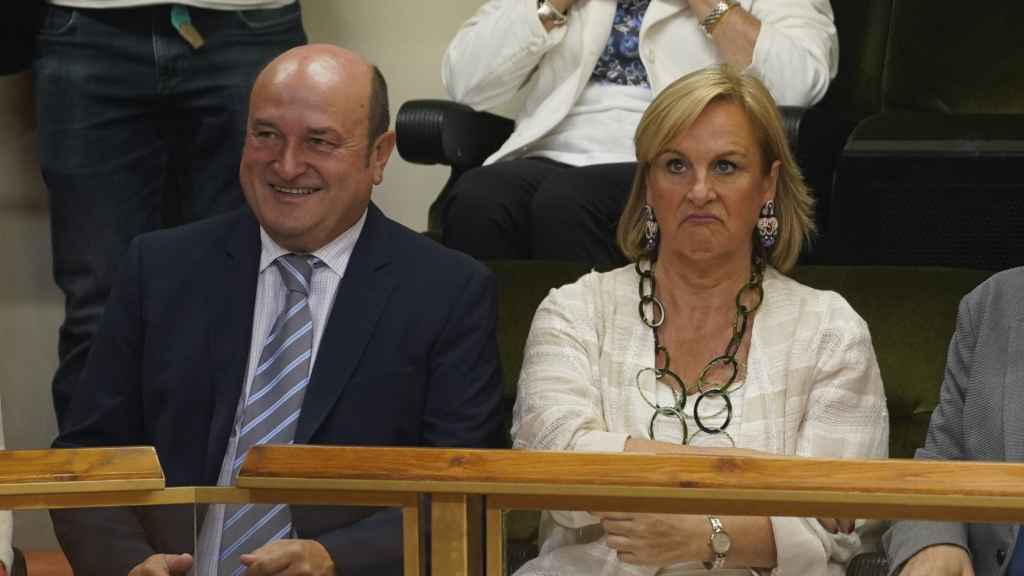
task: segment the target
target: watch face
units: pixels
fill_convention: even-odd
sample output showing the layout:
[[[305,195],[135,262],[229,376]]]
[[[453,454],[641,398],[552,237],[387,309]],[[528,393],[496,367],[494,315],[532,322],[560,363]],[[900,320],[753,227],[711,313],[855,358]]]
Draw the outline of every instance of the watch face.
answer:
[[[725,532],[719,532],[711,535],[710,542],[712,550],[717,554],[724,555],[728,553],[731,547],[731,538]]]

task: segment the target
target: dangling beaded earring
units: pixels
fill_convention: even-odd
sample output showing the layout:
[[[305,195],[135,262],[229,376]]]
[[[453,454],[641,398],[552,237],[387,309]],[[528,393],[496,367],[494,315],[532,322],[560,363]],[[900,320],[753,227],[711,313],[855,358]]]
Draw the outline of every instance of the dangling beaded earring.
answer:
[[[653,210],[648,204],[643,205],[643,248],[645,253],[652,254],[657,249],[659,238],[659,227],[654,215]]]
[[[766,250],[771,249],[775,244],[777,240],[779,232],[779,227],[778,220],[775,215],[774,201],[770,200],[764,204],[760,210],[760,216],[757,222],[757,230],[758,238],[762,246]]]

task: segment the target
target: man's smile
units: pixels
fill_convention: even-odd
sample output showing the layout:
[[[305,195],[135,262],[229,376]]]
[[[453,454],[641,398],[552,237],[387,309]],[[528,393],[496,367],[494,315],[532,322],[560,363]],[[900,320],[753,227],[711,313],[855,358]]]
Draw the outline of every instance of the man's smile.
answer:
[[[309,195],[319,190],[321,188],[305,187],[285,187],[271,184],[270,187],[277,192],[294,196],[302,196]]]

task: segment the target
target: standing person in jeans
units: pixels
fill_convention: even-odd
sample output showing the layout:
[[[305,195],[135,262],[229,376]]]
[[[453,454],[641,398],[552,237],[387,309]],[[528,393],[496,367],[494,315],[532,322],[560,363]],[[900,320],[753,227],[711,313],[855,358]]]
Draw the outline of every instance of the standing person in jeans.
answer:
[[[480,258],[534,258],[578,261],[603,267],[616,267],[627,262],[615,242],[615,227],[628,195],[636,162],[632,139],[642,114],[654,97],[671,82],[693,71],[723,63],[761,78],[779,105],[809,106],[821,99],[837,69],[838,41],[829,0],[546,0],[489,0],[466,22],[447,49],[441,74],[451,98],[477,109],[492,109],[519,95],[524,97],[513,134],[485,165],[461,177],[452,189],[443,229],[445,244]]]
[[[54,402],[59,428],[65,429],[67,409],[90,349],[110,289],[111,279],[130,240],[140,233],[225,212],[243,204],[238,181],[238,168],[244,136],[249,90],[260,68],[283,51],[307,42],[296,0],[188,0],[183,4],[169,4],[151,0],[49,0],[43,6],[33,60],[34,86],[37,106],[40,162],[50,201],[54,276],[66,299],[64,324],[60,328],[59,365],[53,381]]]

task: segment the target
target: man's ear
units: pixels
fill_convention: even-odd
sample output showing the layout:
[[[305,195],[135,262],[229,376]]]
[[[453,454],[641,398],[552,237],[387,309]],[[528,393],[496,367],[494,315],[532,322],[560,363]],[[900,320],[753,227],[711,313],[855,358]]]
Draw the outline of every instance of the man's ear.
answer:
[[[395,147],[396,141],[396,135],[393,130],[389,130],[377,138],[369,155],[369,161],[370,167],[373,172],[373,180],[375,185],[379,185],[382,181],[385,167]]]

